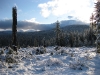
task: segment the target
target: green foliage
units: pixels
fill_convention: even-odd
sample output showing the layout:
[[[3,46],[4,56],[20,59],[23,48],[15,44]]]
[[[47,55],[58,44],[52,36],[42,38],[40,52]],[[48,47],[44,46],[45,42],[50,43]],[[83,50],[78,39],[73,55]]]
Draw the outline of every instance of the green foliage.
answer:
[[[58,45],[59,47],[60,43],[61,35],[61,31],[59,23],[59,21],[57,21],[56,26],[55,32],[56,34],[56,45]]]
[[[36,47],[45,45],[48,46],[52,46],[56,45],[56,39],[55,34],[53,29],[52,31],[48,31],[34,32],[27,32],[23,33],[19,32],[18,35],[18,45],[21,47],[25,47],[29,46],[33,47],[31,46],[36,46]],[[85,30],[81,32],[78,32],[79,29],[78,28],[76,24],[75,30],[76,28],[77,30],[78,31],[66,31],[68,32],[64,31],[60,33],[62,34],[61,37],[60,42],[60,46],[66,46],[70,47],[69,46],[73,47],[88,46],[95,46],[95,43],[96,37],[92,32],[91,30],[90,32],[90,29]],[[1,47],[6,46],[10,46],[11,44],[11,40],[10,42],[12,35],[9,33],[1,34],[0,32],[0,43]],[[81,28],[85,28],[82,26],[82,27],[80,26]],[[45,36],[45,40],[44,38]]]
[[[9,49],[9,50],[7,54],[13,54],[13,52],[14,50],[10,48]]]
[[[6,62],[9,63],[16,63],[17,62],[12,56],[8,55],[6,57]]]
[[[97,1],[95,4],[95,13],[93,14],[92,15],[90,19],[91,23],[90,23],[92,31],[93,29],[94,31],[94,32],[97,38],[96,40],[97,52],[98,53],[100,53],[100,43],[99,45],[100,41],[100,1],[98,0]],[[91,34],[93,33],[93,32],[90,34],[91,36],[90,35],[89,39],[92,40],[91,37],[93,36]],[[94,27],[95,27],[95,28],[94,29]],[[92,45],[92,42],[91,43]]]

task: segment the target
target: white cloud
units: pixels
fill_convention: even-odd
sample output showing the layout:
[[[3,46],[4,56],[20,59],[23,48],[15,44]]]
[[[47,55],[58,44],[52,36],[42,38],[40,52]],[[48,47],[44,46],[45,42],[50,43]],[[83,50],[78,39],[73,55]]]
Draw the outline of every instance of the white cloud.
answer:
[[[42,16],[46,18],[50,15],[50,11],[47,9],[42,9],[41,12]]]
[[[28,20],[24,20],[28,22],[33,22],[39,24],[38,20],[37,22],[36,19],[37,18],[32,18]]]
[[[4,31],[4,29],[0,29],[0,31]]]
[[[6,17],[1,20],[10,20],[12,19]]]
[[[47,7],[49,6],[45,3],[43,4],[39,4],[40,9],[41,7],[41,12],[39,13],[41,13],[43,17],[47,18],[50,14],[51,13],[49,9]]]
[[[13,31],[10,29],[0,29],[0,31]]]
[[[76,17],[81,20],[84,21],[88,22],[89,20],[89,18],[91,14],[94,10],[93,8],[94,6],[94,0],[53,0],[49,1],[45,3],[40,4],[37,6],[41,8],[41,15],[46,18],[50,16],[51,14],[58,17],[65,15],[67,16],[65,17],[69,16],[73,16]]]
[[[36,29],[38,30],[32,29],[19,29],[18,32],[30,32],[39,31],[41,30]]]

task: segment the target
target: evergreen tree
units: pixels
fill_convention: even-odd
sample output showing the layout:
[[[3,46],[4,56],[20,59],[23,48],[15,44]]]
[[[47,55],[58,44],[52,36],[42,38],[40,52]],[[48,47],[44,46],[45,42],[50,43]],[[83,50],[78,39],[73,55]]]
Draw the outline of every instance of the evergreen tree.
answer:
[[[73,34],[74,33],[70,33],[70,35],[69,42],[71,47],[75,46],[74,45],[75,38]]]
[[[46,46],[45,36],[42,40],[42,44],[45,48]]]
[[[38,47],[38,41],[35,37],[34,39],[34,46],[37,47]]]
[[[95,13],[96,11],[94,19],[96,24],[96,34],[97,38],[96,42],[97,46],[97,52],[100,52],[100,1],[98,0],[96,4],[95,2],[95,9],[96,9]]]
[[[60,46],[65,46],[66,45],[65,40],[65,35],[63,31],[61,31],[60,40]]]
[[[93,12],[90,18],[90,25],[91,29],[94,29],[94,15]]]
[[[59,23],[59,21],[57,21],[56,24],[56,31],[55,29],[56,35],[56,45],[58,45],[59,47],[60,43],[60,37],[61,31]]]

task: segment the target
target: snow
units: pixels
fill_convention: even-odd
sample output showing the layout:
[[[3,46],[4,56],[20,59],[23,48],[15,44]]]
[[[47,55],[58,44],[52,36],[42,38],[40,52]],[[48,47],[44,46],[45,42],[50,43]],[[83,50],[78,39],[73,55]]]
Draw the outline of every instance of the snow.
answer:
[[[27,48],[20,48],[18,51],[18,55],[12,55],[19,61],[16,63],[7,63],[3,61],[0,61],[0,75],[99,75],[100,73],[100,54],[96,54],[96,48],[82,47],[73,48],[67,47],[60,47],[56,52],[55,47],[46,47],[45,50],[46,48],[46,53],[42,54],[37,54],[36,56],[36,51],[38,47],[29,47]],[[6,52],[5,50],[4,54],[0,55],[0,58],[4,58]],[[1,48],[0,48],[1,51],[3,49]],[[43,51],[43,48],[42,49]]]

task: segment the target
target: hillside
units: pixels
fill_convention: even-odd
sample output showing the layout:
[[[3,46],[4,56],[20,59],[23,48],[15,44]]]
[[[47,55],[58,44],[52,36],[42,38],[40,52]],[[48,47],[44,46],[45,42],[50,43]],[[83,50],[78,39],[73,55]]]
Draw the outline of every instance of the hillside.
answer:
[[[25,32],[23,31],[32,32],[39,31],[50,30],[54,28],[55,28],[56,25],[56,21],[55,23],[47,24],[39,24],[32,22],[22,21],[18,21],[17,28],[19,33],[20,32]],[[60,27],[70,26],[71,25],[89,25],[79,20],[63,20],[58,23],[60,23]],[[0,19],[0,26],[1,24],[0,28],[1,30],[6,31],[11,31],[12,25],[12,20],[11,19],[9,20],[3,20],[1,21]]]
[[[61,26],[61,30],[65,31],[64,32],[68,31],[69,32],[78,32],[76,31],[80,32],[84,32],[82,31],[89,29],[89,25],[70,25],[62,27]],[[19,35],[20,33],[23,34],[28,34],[26,33],[30,34],[32,33],[35,34],[41,34],[41,35],[46,33],[50,34],[48,33],[54,33],[55,28],[52,28],[54,29],[40,31],[32,32],[34,31],[30,32],[18,32]],[[11,31],[0,31],[0,35],[8,35],[12,33]]]
[[[89,25],[70,25],[68,26],[62,27],[62,30],[65,31],[71,32],[71,31],[75,32],[73,31],[78,32],[83,32],[85,30],[89,29]]]
[[[17,35],[17,40],[20,46],[24,46],[25,47],[29,45],[32,46],[35,44],[35,41],[38,42],[38,45],[43,45],[43,39],[45,39],[47,46],[51,45],[55,45],[55,27],[54,29],[41,31],[33,32],[18,32]],[[64,39],[66,43],[63,44],[67,45],[71,43],[69,42],[68,44],[68,39],[69,41],[71,36],[69,35],[71,31],[72,32],[82,33],[86,30],[89,30],[89,26],[85,25],[70,25],[68,26],[62,27],[61,30],[63,30],[64,35],[65,33],[65,38]],[[12,33],[11,31],[4,31],[0,32],[0,47],[4,46],[8,46],[11,45],[12,36],[11,32]],[[85,39],[88,39],[88,37],[87,35],[84,36],[87,37],[87,38],[82,37]],[[77,34],[76,35],[75,33],[76,37],[78,37]]]
[[[18,51],[18,55],[14,55],[13,53],[13,61],[14,60],[18,63],[9,63],[9,64],[5,62],[4,58],[7,58],[8,57],[8,53],[6,56],[6,52],[10,51],[9,50],[5,50],[4,54],[1,54],[0,56],[2,59],[2,61],[0,61],[0,74],[3,75],[99,75],[100,73],[100,55],[98,54],[96,54],[96,48],[92,48],[82,47],[74,48],[64,47],[58,48],[60,49],[56,51],[54,46],[52,47],[45,47],[47,48],[39,47],[35,47],[29,48],[31,47],[24,48],[20,48]],[[43,54],[39,53],[37,49],[41,50],[42,51],[46,50]],[[4,49],[2,48],[0,48],[0,51]],[[10,53],[9,57],[11,57],[12,56]]]

